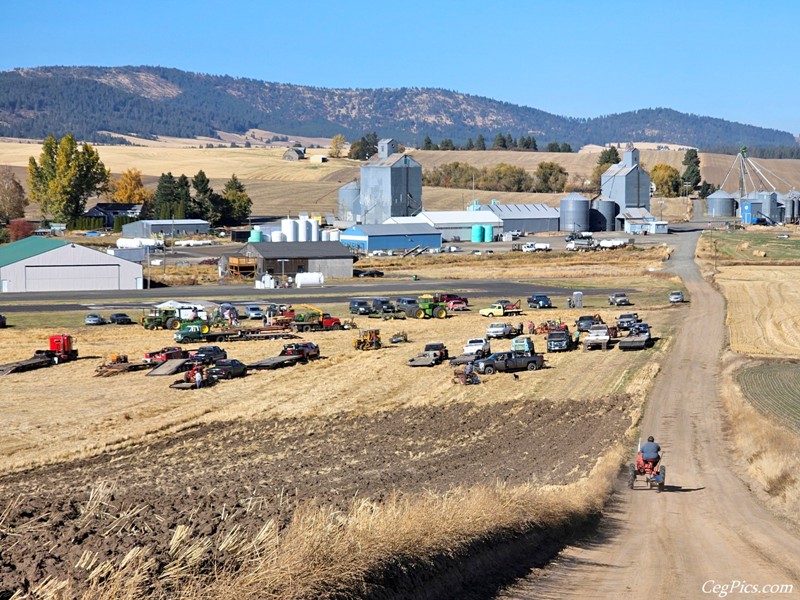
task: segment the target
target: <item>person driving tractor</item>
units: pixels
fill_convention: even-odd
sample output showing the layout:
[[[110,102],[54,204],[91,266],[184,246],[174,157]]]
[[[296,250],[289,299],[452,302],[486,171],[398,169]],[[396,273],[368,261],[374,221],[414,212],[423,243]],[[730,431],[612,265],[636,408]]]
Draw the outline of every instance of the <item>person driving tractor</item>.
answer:
[[[660,459],[660,454],[661,449],[660,445],[656,443],[653,436],[649,436],[647,442],[641,448],[642,459],[653,463],[654,465],[658,463]]]

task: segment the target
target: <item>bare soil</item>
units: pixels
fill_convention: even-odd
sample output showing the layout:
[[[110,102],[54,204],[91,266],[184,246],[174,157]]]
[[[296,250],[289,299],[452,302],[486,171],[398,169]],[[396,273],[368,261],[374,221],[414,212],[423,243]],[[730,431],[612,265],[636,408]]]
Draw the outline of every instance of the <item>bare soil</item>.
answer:
[[[591,402],[554,402],[530,399],[481,406],[459,402],[441,406],[410,407],[355,416],[343,412],[320,418],[263,419],[202,425],[157,442],[0,478],[0,503],[7,511],[0,519],[0,595],[20,589],[26,591],[49,576],[68,580],[78,592],[98,560],[119,560],[135,547],[145,547],[162,568],[171,561],[170,542],[178,525],[188,526],[191,532],[215,540],[202,556],[203,572],[232,567],[233,556],[218,548],[227,534],[239,528],[254,536],[270,518],[285,526],[300,501],[346,509],[355,497],[380,501],[390,493],[441,492],[452,488],[501,482],[519,484],[533,480],[546,484],[565,484],[584,476],[603,452],[621,438],[630,425],[633,400],[625,394]],[[152,581],[154,591],[168,592],[160,581]],[[96,553],[96,561],[86,560],[86,552]]]

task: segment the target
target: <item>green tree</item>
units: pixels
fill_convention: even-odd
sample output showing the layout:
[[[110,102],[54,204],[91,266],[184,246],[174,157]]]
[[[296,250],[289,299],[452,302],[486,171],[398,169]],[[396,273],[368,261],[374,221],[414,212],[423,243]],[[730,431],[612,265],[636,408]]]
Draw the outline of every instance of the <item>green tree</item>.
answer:
[[[560,164],[553,162],[540,162],[533,176],[534,184],[533,188],[535,192],[544,193],[554,193],[563,192],[568,179],[568,173]]]
[[[682,179],[690,183],[693,190],[701,182],[700,164],[700,159],[696,149],[690,149],[686,151],[682,164],[686,166]]]
[[[82,215],[89,197],[101,194],[107,189],[110,175],[93,147],[85,143],[79,148],[75,139],[71,134],[67,134],[58,142],[53,135],[46,137],[38,164],[34,157],[30,157],[28,168],[30,196],[32,200],[38,203],[43,215],[52,216],[54,220],[68,222],[73,221]]]
[[[486,149],[485,140],[483,135],[482,134],[478,134],[476,140],[475,149],[478,151],[485,151]]]
[[[28,204],[23,187],[17,179],[10,167],[2,166],[0,169],[0,222],[8,223],[14,219],[23,218],[25,213],[25,208]]]
[[[212,223],[220,218],[219,212],[214,210],[219,209],[218,202],[216,195],[210,185],[210,181],[202,169],[192,179],[192,188],[196,191],[187,204],[187,212],[190,218],[202,219],[211,221]]]
[[[502,133],[498,133],[495,138],[493,142],[492,149],[494,150],[503,149],[507,149],[506,142],[506,138]]]
[[[510,133],[509,132],[506,136],[506,148],[511,149],[516,148],[517,144],[513,137],[512,137]]]
[[[426,135],[423,142],[422,150],[431,150],[433,145],[432,141],[430,137]]]
[[[663,197],[677,197],[680,190],[681,184],[680,174],[674,167],[661,163],[655,165],[650,172],[651,181],[656,185],[656,195]]]
[[[479,189],[485,190],[511,192],[522,192],[529,191],[533,185],[533,181],[531,177],[524,168],[503,163],[499,163],[491,168],[484,171],[481,175],[478,181],[478,185]]]
[[[332,138],[331,143],[331,157],[335,158],[339,158],[346,142],[345,136],[341,134],[337,134]]]
[[[605,148],[601,151],[597,161],[597,166],[604,165],[608,165],[608,166],[619,163],[621,160],[617,148],[613,146]]]
[[[161,174],[158,181],[154,196],[153,211],[153,217],[160,219],[168,219],[173,215],[178,201],[176,186],[176,181],[171,172]]]
[[[361,140],[351,143],[350,148],[348,154],[348,158],[358,160],[365,160],[365,156],[362,145]]]
[[[378,137],[376,132],[372,132],[365,135],[362,139],[362,145],[365,155],[365,159],[369,159],[373,155],[377,154],[378,150]]]
[[[559,143],[555,142],[549,142],[546,147],[545,151],[548,152],[560,152],[560,147]]]
[[[565,142],[560,145],[560,149],[559,151],[563,153],[571,153],[572,151],[571,145]]]
[[[455,150],[455,146],[452,140],[448,138],[444,138],[446,139],[442,139],[439,145],[440,150],[446,151]]]
[[[229,214],[230,224],[241,224],[246,223],[251,214],[252,208],[252,201],[246,191],[245,187],[238,179],[234,173],[224,186],[222,196],[229,207]]]
[[[700,185],[699,198],[705,199],[717,190],[717,187],[713,184],[708,183],[707,181],[703,180],[701,186]]]

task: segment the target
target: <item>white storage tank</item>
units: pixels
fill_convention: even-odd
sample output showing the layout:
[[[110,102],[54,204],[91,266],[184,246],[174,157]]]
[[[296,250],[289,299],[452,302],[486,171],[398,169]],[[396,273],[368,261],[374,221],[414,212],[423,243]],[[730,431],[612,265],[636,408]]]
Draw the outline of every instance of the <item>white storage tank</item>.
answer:
[[[321,235],[321,241],[330,241],[330,230],[324,229],[320,231]]]
[[[320,241],[320,233],[319,224],[316,219],[311,219],[308,221],[310,228],[309,241],[316,242]]]
[[[283,242],[287,241],[285,234],[281,231],[276,231],[272,233],[270,237],[272,242]]]
[[[318,272],[311,272],[307,273],[298,273],[295,277],[295,284],[297,288],[308,287],[312,286],[321,287],[324,285],[324,277],[322,273]]]
[[[293,242],[297,241],[298,232],[298,228],[297,221],[289,218],[281,220],[281,232],[285,238],[284,242],[285,241],[289,242]]]
[[[330,231],[330,241],[340,241],[340,231],[335,229]]]
[[[305,242],[309,241],[309,236],[310,224],[308,220],[304,219],[297,219],[297,242]]]

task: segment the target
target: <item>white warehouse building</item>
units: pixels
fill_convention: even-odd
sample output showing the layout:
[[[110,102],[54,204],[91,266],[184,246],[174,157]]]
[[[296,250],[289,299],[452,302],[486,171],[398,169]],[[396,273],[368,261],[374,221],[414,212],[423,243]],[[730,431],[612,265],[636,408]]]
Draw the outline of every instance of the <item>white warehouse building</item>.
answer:
[[[0,247],[0,291],[4,293],[21,292],[111,290],[134,290],[143,288],[142,266],[114,256],[62,240],[32,236]]]
[[[476,210],[465,210],[463,211],[423,211],[413,217],[393,217],[386,220],[386,224],[426,223],[442,234],[443,241],[472,241],[473,226],[480,226],[491,231],[494,237],[503,233],[503,220],[492,212]]]

